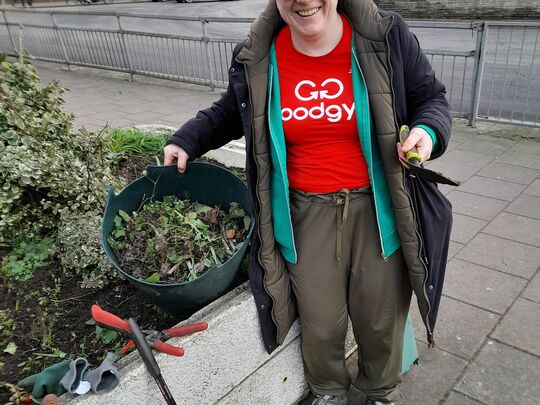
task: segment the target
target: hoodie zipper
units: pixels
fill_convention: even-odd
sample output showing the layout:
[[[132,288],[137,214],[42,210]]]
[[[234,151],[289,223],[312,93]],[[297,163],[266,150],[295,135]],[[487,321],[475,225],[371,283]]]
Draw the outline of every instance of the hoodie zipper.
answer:
[[[413,204],[412,198],[408,190],[406,183],[406,177],[405,168],[402,167],[403,188],[408,198],[413,216],[414,228],[419,241],[419,248],[418,257],[425,270],[425,276],[423,284],[423,294],[428,306],[428,310],[426,315],[425,324],[427,331],[428,346],[433,347],[435,346],[433,335],[430,327],[429,320],[429,315],[431,311],[431,305],[427,295],[426,286],[429,274],[429,270],[427,265],[427,261],[423,256],[423,239],[419,229],[418,215]],[[395,104],[395,94],[393,84],[393,70],[390,57],[391,49],[389,41],[389,33],[393,25],[394,17],[391,15],[391,23],[385,34],[385,38],[388,50],[387,55],[387,60],[390,71],[390,84],[392,95],[392,104],[394,112],[394,121],[396,129],[399,129],[399,124],[395,113],[396,109]]]

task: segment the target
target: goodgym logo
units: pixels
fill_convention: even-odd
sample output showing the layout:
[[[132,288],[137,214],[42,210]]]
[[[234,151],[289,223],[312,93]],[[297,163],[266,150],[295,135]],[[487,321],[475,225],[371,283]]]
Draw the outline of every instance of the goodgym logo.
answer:
[[[325,119],[331,122],[340,122],[345,115],[347,120],[351,120],[355,110],[355,105],[353,101],[349,106],[345,103],[335,104],[324,100],[334,100],[338,98],[343,94],[344,86],[340,80],[335,78],[328,78],[319,85],[309,80],[303,80],[299,82],[295,88],[295,95],[300,103],[311,105],[309,108],[301,106],[294,109],[287,107],[282,109],[282,121],[288,121],[293,119],[302,121],[308,118],[317,120],[320,119]],[[313,106],[313,101],[322,100]]]

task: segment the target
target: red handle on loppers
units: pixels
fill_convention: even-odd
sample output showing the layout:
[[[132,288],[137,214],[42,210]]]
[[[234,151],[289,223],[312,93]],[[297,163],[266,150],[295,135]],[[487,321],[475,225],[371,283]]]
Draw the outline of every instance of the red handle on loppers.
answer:
[[[176,327],[175,327],[162,331],[169,337],[176,337],[190,335],[190,334],[207,330],[208,326],[208,322],[202,322],[198,323],[192,324]]]
[[[128,322],[100,308],[97,304],[93,304],[91,308],[91,312],[92,316],[96,322],[101,326],[105,328],[114,330],[120,332],[125,332],[131,335],[132,332]]]
[[[177,347],[164,342],[159,340],[154,342],[153,341],[152,347],[156,350],[163,353],[179,357],[182,357],[184,354],[184,349],[181,347]]]

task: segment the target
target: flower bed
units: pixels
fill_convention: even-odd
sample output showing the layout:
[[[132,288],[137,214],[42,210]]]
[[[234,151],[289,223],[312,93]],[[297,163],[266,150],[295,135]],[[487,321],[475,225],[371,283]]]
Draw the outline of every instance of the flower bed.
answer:
[[[98,328],[91,319],[90,306],[95,304],[126,319],[133,316],[142,327],[160,330],[172,326],[181,320],[163,312],[148,302],[115,272],[101,252],[99,230],[108,185],[113,184],[119,189],[142,174],[146,165],[159,163],[163,144],[171,132],[159,128],[148,132],[136,129],[106,130],[96,133],[73,129],[73,116],[63,111],[62,89],[56,82],[42,87],[31,65],[3,62],[0,71],[0,79],[3,83],[0,96],[12,101],[2,103],[0,110],[0,183],[0,232],[0,404],[7,403],[12,393],[8,387],[21,379],[63,359],[84,357],[96,366],[108,352],[118,350],[128,339],[114,332]]]

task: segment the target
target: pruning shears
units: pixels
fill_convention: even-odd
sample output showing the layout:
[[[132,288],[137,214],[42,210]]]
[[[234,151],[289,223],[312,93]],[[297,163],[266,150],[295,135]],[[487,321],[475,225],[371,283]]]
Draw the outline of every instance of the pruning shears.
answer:
[[[93,305],[91,309],[92,316],[98,325],[105,328],[127,333],[132,339],[119,351],[122,355],[130,348],[135,346],[144,362],[147,369],[156,382],[160,391],[168,405],[177,405],[162,375],[158,364],[153,354],[152,349],[168,354],[180,357],[184,355],[183,348],[174,346],[163,342],[163,339],[178,336],[184,336],[193,333],[206,330],[209,325],[205,322],[171,328],[163,331],[148,330],[142,331],[135,320],[131,318],[126,321],[104,310],[97,305]]]
[[[160,352],[179,357],[184,356],[184,351],[182,347],[173,346],[163,341],[169,338],[183,336],[206,330],[208,327],[208,323],[203,322],[171,328],[163,331],[151,330],[142,330],[145,340],[150,347]],[[92,316],[98,325],[104,328],[114,330],[118,332],[122,332],[132,336],[133,332],[127,321],[124,320],[94,304],[91,309]],[[135,346],[135,342],[131,339],[125,346],[120,349],[119,353],[123,355],[131,348]]]
[[[420,177],[435,183],[446,184],[454,186],[459,186],[460,182],[454,180],[441,173],[431,170],[423,166],[422,158],[414,146],[410,151],[406,152],[405,159],[400,158],[400,160],[406,168],[408,168],[413,175]],[[400,127],[399,138],[402,145],[405,142],[410,133],[409,127],[405,125]]]

